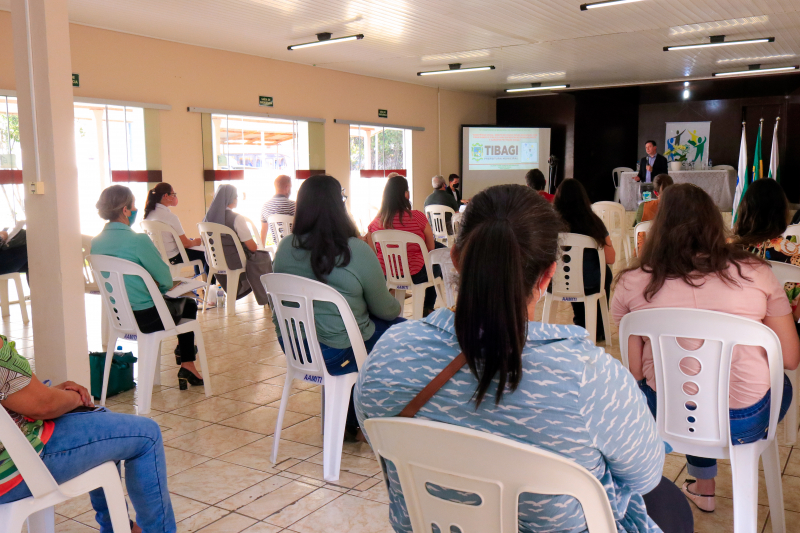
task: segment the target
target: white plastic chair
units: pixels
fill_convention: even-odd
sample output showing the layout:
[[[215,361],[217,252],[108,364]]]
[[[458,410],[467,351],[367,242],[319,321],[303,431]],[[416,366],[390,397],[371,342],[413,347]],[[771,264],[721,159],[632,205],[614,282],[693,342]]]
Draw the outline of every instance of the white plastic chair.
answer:
[[[556,306],[552,303],[561,301],[568,302],[583,302],[585,309],[585,324],[592,342],[596,342],[597,320],[597,306],[599,301],[607,346],[612,346],[612,337],[608,305],[605,289],[606,263],[604,254],[593,238],[583,235],[562,232],[559,236],[559,244],[562,248],[562,253],[558,260],[555,274],[551,283],[552,292],[546,292],[542,319],[542,323],[553,323],[555,316]],[[600,268],[600,292],[586,296],[583,279],[583,258],[585,249],[596,250],[599,256]]]
[[[633,172],[634,170],[628,167],[617,167],[612,170],[612,179],[615,187],[614,202],[620,202],[620,194],[621,172]]]
[[[449,212],[452,225],[452,217],[455,213],[454,209],[441,205],[430,205],[425,208],[425,215],[429,218],[435,239],[450,248],[455,240],[455,235],[450,235],[447,230],[446,218]]]
[[[200,323],[195,320],[183,319],[176,325],[159,290],[151,275],[142,267],[132,262],[111,256],[99,255],[89,255],[87,259],[91,267],[94,277],[98,280],[105,310],[111,323],[110,328],[100,405],[105,405],[110,370],[115,346],[118,338],[136,339],[138,346],[138,407],[137,411],[139,415],[149,414],[154,383],[160,385],[161,355],[161,343],[164,339],[188,332],[194,332],[198,358],[203,376],[206,398],[212,395],[211,378],[208,368]],[[124,282],[124,276],[136,276],[143,280],[149,292],[165,330],[145,334],[141,332],[134,316]]]
[[[421,319],[423,315],[425,289],[432,286],[437,292],[438,297],[445,301],[445,287],[442,279],[434,277],[431,260],[425,242],[418,236],[409,232],[398,230],[381,230],[373,233],[372,238],[375,245],[379,246],[384,262],[387,279],[387,288],[395,290],[395,298],[404,306],[406,290],[411,290],[412,294],[413,314],[413,319]],[[419,246],[422,253],[428,278],[427,282],[414,284],[408,264],[407,248],[409,244],[415,244]]]
[[[203,304],[203,310],[205,311],[210,291],[211,281],[214,275],[218,273],[227,276],[226,307],[226,315],[231,316],[236,315],[235,305],[240,275],[246,274],[246,257],[237,234],[227,226],[214,223],[202,222],[197,224],[206,252],[206,256],[209,266],[209,271]],[[240,269],[229,269],[224,252],[222,238],[223,234],[229,236],[236,248],[242,265]]]
[[[571,496],[578,500],[583,510],[589,533],[616,533],[617,528],[607,494],[601,483],[586,469],[569,459],[539,448],[468,428],[425,420],[402,418],[373,418],[365,421],[365,430],[379,462],[381,458],[391,461],[396,467],[413,532],[450,531],[493,533],[518,532],[518,500],[521,493]],[[428,483],[478,495],[482,502],[477,505],[460,504],[435,497],[427,488]]]
[[[3,444],[28,487],[32,496],[13,502],[0,505],[0,531],[11,533],[20,532],[27,519],[27,530],[31,533],[52,533],[55,528],[55,517],[54,506],[87,493],[98,488],[103,488],[108,507],[114,533],[130,533],[130,524],[124,495],[119,474],[114,462],[109,461],[59,485],[55,480],[34,449],[5,410],[0,406],[0,432]]]
[[[671,445],[675,452],[716,459],[730,459],[733,481],[734,533],[751,533],[757,530],[759,456],[763,462],[773,533],[785,532],[785,521],[778,446],[775,438],[783,390],[783,360],[780,342],[776,334],[760,322],[714,311],[682,308],[639,310],[626,315],[620,323],[620,341],[623,364],[628,367],[628,338],[633,335],[649,338],[652,349],[656,383],[657,401],[656,424],[660,437]],[[731,445],[729,413],[729,381],[732,353],[736,345],[760,346],[766,350],[770,374],[771,407],[767,437],[754,443]],[[701,369],[695,376],[682,371],[680,365],[687,357],[699,361]],[[692,351],[683,348],[677,343],[678,338],[705,340],[699,349]]]
[[[262,241],[260,233],[257,226],[252,220],[245,216],[239,215],[243,217],[249,227],[257,246],[257,250],[264,250],[266,249]]]
[[[270,229],[273,233],[273,238],[277,237],[275,244],[277,247],[281,240],[292,233],[294,219],[293,215],[276,214],[274,215],[270,215],[267,219]]]
[[[625,209],[622,204],[615,202],[602,201],[592,204],[592,209],[597,216],[601,218],[607,230],[616,250],[624,251],[626,266],[631,259],[630,240],[628,230],[625,224]]]
[[[457,277],[457,273],[453,264],[449,248],[439,248],[429,252],[432,265],[439,265],[441,269],[445,290],[446,302],[446,306],[451,307],[455,305],[458,291]]]
[[[161,255],[165,263],[169,266],[172,277],[176,278],[180,277],[182,269],[187,266],[192,267],[197,266],[202,274],[204,269],[202,261],[198,259],[193,261],[189,260],[188,256],[179,236],[172,226],[164,222],[152,220],[142,220],[141,226],[151,239]],[[175,265],[171,265],[166,249],[163,237],[164,233],[171,234],[174,240],[182,262]]]
[[[794,225],[789,225],[783,234],[783,237],[787,239],[794,236],[799,243],[800,241],[800,224],[796,224]]]
[[[24,324],[29,324],[29,319],[27,306],[20,273],[16,272],[0,275],[0,307],[3,317],[10,315],[10,304],[19,304]],[[8,282],[12,280],[15,284],[18,298],[14,302],[10,301]]]
[[[283,420],[294,378],[323,385],[323,476],[326,481],[333,482],[339,479],[344,433],[351,391],[358,378],[357,372],[336,376],[332,376],[328,373],[317,338],[312,302],[330,302],[336,306],[346,328],[358,369],[362,368],[367,356],[366,349],[358,326],[347,302],[339,292],[325,284],[302,277],[286,274],[264,274],[261,280],[272,301],[283,341],[287,364],[287,369],[282,398],[276,423],[271,461],[276,464]],[[307,341],[308,351],[303,344],[303,332]]]
[[[644,232],[645,236],[644,239],[646,240],[646,235],[649,231],[652,225],[652,221],[645,221],[637,224],[634,228],[634,256],[637,257],[639,256],[639,234]]]
[[[798,376],[798,369],[793,370],[784,370],[784,372],[789,378],[793,388],[794,396],[793,400],[784,418],[784,445],[793,445],[797,442],[798,426],[798,401],[800,397],[797,390]],[[774,262],[769,261],[772,270],[779,282],[783,285],[787,283],[795,283],[800,285],[800,267],[785,263]]]

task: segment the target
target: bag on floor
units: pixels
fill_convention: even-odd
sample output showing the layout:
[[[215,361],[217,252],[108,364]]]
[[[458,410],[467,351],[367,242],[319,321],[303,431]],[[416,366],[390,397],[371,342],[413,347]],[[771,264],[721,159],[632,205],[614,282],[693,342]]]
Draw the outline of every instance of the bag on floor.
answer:
[[[134,388],[135,384],[133,376],[133,365],[138,359],[130,352],[114,352],[110,370],[107,397],[111,397]],[[92,396],[96,398],[101,398],[104,372],[107,352],[90,352],[91,392]]]

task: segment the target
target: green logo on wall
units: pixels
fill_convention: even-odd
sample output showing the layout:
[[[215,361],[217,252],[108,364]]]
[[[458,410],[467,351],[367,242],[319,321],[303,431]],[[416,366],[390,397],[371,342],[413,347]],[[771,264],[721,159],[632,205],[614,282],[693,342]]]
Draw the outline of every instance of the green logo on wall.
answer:
[[[73,73],[72,76],[72,86],[75,87],[79,87],[80,85],[79,78],[79,74]]]
[[[483,152],[483,145],[479,143],[474,143],[471,148],[472,148],[472,161],[478,162],[482,160]]]
[[[267,96],[259,96],[259,106],[272,107],[273,107],[273,97]]]
[[[380,109],[378,111],[378,117],[381,118],[388,118],[388,110]]]

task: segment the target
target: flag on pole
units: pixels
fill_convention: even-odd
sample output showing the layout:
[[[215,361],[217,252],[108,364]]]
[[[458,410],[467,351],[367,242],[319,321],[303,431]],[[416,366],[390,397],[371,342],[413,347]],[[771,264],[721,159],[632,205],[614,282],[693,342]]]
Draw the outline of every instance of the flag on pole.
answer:
[[[774,129],[771,151],[770,162],[768,177],[779,181],[779,161],[778,138],[778,128],[780,117],[777,116]]]
[[[754,156],[754,161],[752,181],[763,178],[762,144],[763,119],[761,119],[759,127]]]
[[[748,180],[747,176],[748,172],[746,133],[745,130],[745,124],[743,121],[742,126],[742,133],[737,174],[737,181],[732,209],[733,213],[732,221],[732,225],[736,223],[738,212],[738,208],[742,197],[747,189],[748,184]]]

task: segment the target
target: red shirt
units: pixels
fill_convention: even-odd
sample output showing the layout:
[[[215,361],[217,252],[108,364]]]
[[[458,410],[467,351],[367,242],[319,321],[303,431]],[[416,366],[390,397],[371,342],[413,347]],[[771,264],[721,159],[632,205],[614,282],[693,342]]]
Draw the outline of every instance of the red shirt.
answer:
[[[425,214],[416,210],[412,210],[410,218],[407,213],[402,215],[402,225],[400,222],[400,214],[395,215],[391,229],[406,231],[414,234],[425,240],[424,230],[428,224],[428,220]],[[407,254],[409,267],[411,274],[417,274],[424,266],[424,260],[419,245],[409,244],[407,247]],[[385,229],[382,225],[379,218],[377,217],[368,225],[368,232],[371,233]],[[382,254],[379,246],[376,244],[377,256],[385,275],[386,271]]]
[[[544,191],[537,191],[539,195],[545,198],[549,203],[553,203],[554,199],[554,195],[546,192]]]

